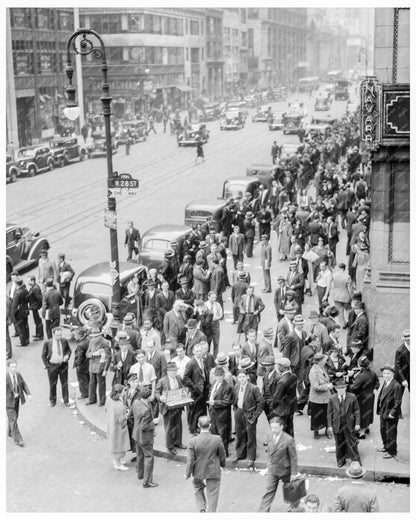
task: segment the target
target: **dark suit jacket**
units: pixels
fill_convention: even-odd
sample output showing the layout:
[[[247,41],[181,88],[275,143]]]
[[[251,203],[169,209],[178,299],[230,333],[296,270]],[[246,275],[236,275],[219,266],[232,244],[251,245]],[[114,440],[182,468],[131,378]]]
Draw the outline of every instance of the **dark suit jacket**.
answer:
[[[126,357],[120,370],[117,366],[120,360],[122,362],[121,351],[114,352],[110,366],[110,369],[115,373],[114,378],[114,382],[119,384],[123,384],[126,380],[130,370],[131,366],[135,364],[136,362],[134,354],[132,350],[128,349],[127,352]]]
[[[273,413],[278,416],[285,416],[294,414],[297,402],[296,393],[297,379],[296,375],[286,371],[278,380],[275,390],[273,401],[272,400]]]
[[[379,415],[381,419],[387,419],[388,415],[392,415],[396,419],[398,419],[401,413],[401,404],[402,398],[401,385],[397,381],[393,379],[387,388],[384,382],[383,385],[379,393],[377,401],[377,409],[376,413]]]
[[[237,359],[234,353],[231,353],[229,357],[229,369],[231,374],[236,378],[239,370],[238,366],[241,359],[241,357]]]
[[[136,241],[140,244],[141,238],[140,233],[137,228],[133,228],[132,232],[130,234],[129,229],[126,229],[125,236],[125,245],[129,244],[133,247],[135,245],[134,242]]]
[[[287,288],[284,289],[284,297],[283,295],[283,291],[281,287],[280,287],[275,291],[274,298],[274,303],[276,310],[276,315],[279,317],[283,315],[278,312],[281,310],[283,311],[286,303],[286,296]]]
[[[400,384],[404,381],[408,382],[410,389],[410,352],[403,342],[398,348],[395,355],[395,359],[396,379]]]
[[[36,283],[28,289],[28,297],[29,309],[32,310],[38,310],[42,308],[42,294],[40,286]]]
[[[243,411],[246,419],[250,424],[254,424],[256,422],[262,411],[264,406],[264,399],[258,387],[249,382],[247,382],[244,394],[243,403]],[[239,390],[240,388],[240,383],[237,383],[234,389],[234,404],[235,410],[237,407]]]
[[[172,344],[175,344],[182,339],[185,334],[185,317],[181,313],[177,316],[173,310],[173,309],[166,313],[163,322],[163,326],[165,338],[171,340]]]
[[[292,289],[295,293],[295,298],[297,302],[297,303],[301,303],[302,301],[304,285],[304,276],[302,273],[296,272],[292,280],[291,278],[292,274],[293,273],[289,272],[286,279],[286,283],[287,287]]]
[[[48,339],[50,340],[45,341],[43,346],[42,355],[42,359],[46,368],[48,368],[50,364],[50,358],[52,354],[52,349],[53,339]],[[62,338],[61,340],[62,352],[63,356],[68,356],[68,361],[71,355],[71,349],[66,339]]]
[[[231,415],[231,407],[233,400],[233,391],[231,386],[224,380],[217,391],[213,396],[214,404],[210,408],[211,411],[214,410],[217,420],[223,423],[227,423],[230,419]]]
[[[367,348],[368,340],[368,319],[364,311],[359,317],[358,315],[352,325],[351,332],[351,341],[357,340],[361,340],[363,344],[364,348]]]
[[[63,303],[63,299],[61,295],[57,289],[53,288],[49,288],[43,295],[42,312],[42,317],[45,318],[47,309],[49,312],[49,320],[52,321],[60,318],[60,307]]]
[[[194,400],[202,395],[209,384],[209,372],[204,362],[204,376],[201,369],[194,356],[186,365],[183,378],[183,382],[186,387],[190,390],[191,396]]]
[[[142,445],[151,445],[154,441],[154,432],[155,426],[153,422],[153,415],[150,406],[142,400],[137,399],[132,402],[132,410],[134,419],[134,423],[132,437],[137,442]]]
[[[82,340],[78,342],[74,353],[74,359],[73,368],[77,369],[82,372],[89,372],[89,359],[85,356],[88,349],[89,343],[89,337],[87,336],[82,339]]]
[[[249,345],[246,341],[242,346],[242,357],[250,357],[251,360],[257,364],[257,360],[259,352],[259,345],[256,341],[255,346],[255,351],[254,356]]]
[[[12,381],[8,370],[6,373],[6,408],[14,408],[15,404],[15,396]],[[27,385],[20,372],[16,372],[17,382],[17,392],[19,395],[18,397],[22,406],[25,402],[25,394],[30,396],[30,391]]]
[[[160,317],[162,321],[166,313],[172,309],[175,298],[174,292],[169,290],[168,295],[167,299],[161,290],[156,296],[156,304]]]
[[[221,479],[221,467],[225,467],[226,461],[225,450],[220,436],[204,432],[195,437],[191,438],[188,447],[188,460],[185,474],[188,478],[192,475],[194,478],[203,479]]]
[[[27,288],[23,285],[22,287],[18,287],[15,292],[13,296],[12,303],[12,314],[14,319],[17,320],[27,317],[29,313],[28,302],[28,292]]]
[[[207,340],[206,336],[201,330],[197,329],[197,330],[193,337],[191,338],[188,331],[186,333],[185,344],[185,352],[188,357],[190,357],[194,354],[192,350],[194,346],[195,345],[203,341],[206,342]]]
[[[75,273],[73,269],[70,264],[64,261],[61,265],[57,262],[58,274],[58,283],[60,287],[64,287],[69,286],[75,274]],[[70,272],[71,276],[65,281],[63,280],[61,283],[61,274],[65,272]]]
[[[213,355],[209,352],[205,352],[203,356],[203,359],[205,368],[208,372],[208,374],[209,374],[211,370],[215,365],[215,359]]]
[[[241,280],[233,284],[231,291],[231,298],[234,306],[238,306],[240,302],[242,296],[246,293],[248,285],[249,284],[245,281]]]
[[[152,359],[149,359],[148,354],[146,354],[146,362],[152,365],[153,365],[157,379],[158,380],[167,375],[166,368],[167,363],[165,355],[158,352],[154,351]]]
[[[289,475],[296,475],[298,472],[297,457],[295,443],[293,437],[282,431],[279,441],[275,443],[271,434],[268,439],[268,445],[267,449],[268,453],[268,472],[272,475],[283,477]]]
[[[301,352],[305,344],[307,333],[302,329],[302,339],[300,339],[296,332],[293,330],[287,337],[282,350],[283,357],[288,358],[291,363],[291,370],[296,369],[300,367],[300,359]]]
[[[360,411],[357,399],[354,394],[347,392],[345,396],[345,415],[346,425],[349,431],[353,433],[355,425],[360,425]],[[327,416],[327,423],[328,427],[332,427],[335,433],[339,433],[340,429],[340,404],[338,394],[331,395],[328,403]]]
[[[164,402],[160,402],[161,395],[172,389],[171,388],[169,378],[166,374],[165,376],[160,379],[157,383],[156,390],[156,397],[160,403],[160,412],[162,416],[168,414],[169,409]],[[182,378],[176,375],[176,379],[178,383],[178,388],[183,388],[184,386]]]

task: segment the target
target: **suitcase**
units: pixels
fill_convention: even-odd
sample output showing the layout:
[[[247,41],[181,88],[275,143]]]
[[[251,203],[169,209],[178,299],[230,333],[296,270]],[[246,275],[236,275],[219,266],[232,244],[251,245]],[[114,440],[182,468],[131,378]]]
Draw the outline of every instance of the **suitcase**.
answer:
[[[284,501],[289,503],[293,503],[299,500],[307,495],[306,489],[305,478],[301,478],[297,479],[284,484],[283,485],[283,495]]]

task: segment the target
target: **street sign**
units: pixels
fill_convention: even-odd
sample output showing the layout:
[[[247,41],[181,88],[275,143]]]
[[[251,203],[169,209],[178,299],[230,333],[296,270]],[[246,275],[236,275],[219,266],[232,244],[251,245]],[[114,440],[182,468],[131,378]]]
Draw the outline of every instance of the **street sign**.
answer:
[[[116,211],[105,209],[104,212],[104,224],[107,228],[115,230],[117,229],[117,215]]]
[[[118,176],[114,176],[112,179],[108,179],[108,188],[110,189],[114,188],[118,189],[122,188],[139,189],[139,180],[134,178],[129,174],[123,173]]]
[[[133,189],[127,188],[112,188],[108,190],[110,191],[109,192],[108,196],[112,198],[119,197],[129,196],[133,196],[137,195],[138,191]]]

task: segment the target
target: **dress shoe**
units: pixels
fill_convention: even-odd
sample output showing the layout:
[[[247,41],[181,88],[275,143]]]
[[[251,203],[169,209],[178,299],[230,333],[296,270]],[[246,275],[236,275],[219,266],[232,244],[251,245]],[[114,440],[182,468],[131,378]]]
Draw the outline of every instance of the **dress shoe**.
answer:
[[[142,475],[139,476],[138,474],[138,480],[143,480],[144,476]]]
[[[147,483],[143,483],[143,487],[146,488],[151,488],[158,487],[158,484],[153,482],[149,482]]]
[[[236,457],[234,458],[230,461],[233,465],[234,464],[238,463],[239,460],[244,460],[240,457]]]
[[[12,337],[18,337],[18,334],[13,334]]]
[[[115,466],[115,468],[116,470],[121,471],[126,471],[130,469],[122,464],[121,464],[117,466]]]
[[[64,402],[64,405],[68,407],[70,406],[70,403],[68,402]]]
[[[302,410],[298,410],[294,413],[299,416],[303,415],[303,411]]]
[[[314,431],[314,439],[318,439],[320,437],[319,432],[320,431]]]
[[[133,462],[137,462],[137,456],[135,455],[131,458],[130,462],[133,463]]]
[[[80,400],[88,398],[88,395],[84,396],[82,395],[77,398]]]
[[[359,434],[357,435],[358,439],[362,439],[362,440],[366,439],[366,435],[364,434]]]
[[[27,344],[20,344],[16,345],[16,347],[26,347],[29,345]]]
[[[391,454],[387,452],[381,457],[384,459],[389,459],[394,458],[394,455]]]
[[[170,448],[172,449],[168,449],[168,452],[173,455],[176,455],[177,454],[177,450],[174,448]]]
[[[344,460],[342,461],[338,461],[337,465],[339,469],[340,468],[343,467],[346,463],[346,461]]]
[[[56,404],[57,403],[51,402],[49,403],[49,407],[54,407]]]
[[[383,447],[381,448],[377,448],[377,452],[381,452],[382,453],[387,452],[387,449]]]
[[[204,513],[207,511],[204,509],[202,509],[198,512]]]
[[[32,339],[35,341],[39,341],[44,339],[36,336],[32,336]]]
[[[23,441],[17,441],[16,444],[21,447],[24,447],[25,445]]]
[[[105,405],[105,403],[100,403],[99,402],[98,407],[101,407]]]
[[[333,435],[331,431],[327,430],[326,433],[325,433],[328,439],[332,439],[333,437]]]
[[[254,470],[255,466],[255,462],[254,460],[250,460],[247,465],[248,469],[250,469]]]
[[[85,406],[93,405],[97,403],[95,402],[89,402],[85,403]]]
[[[370,429],[368,428],[365,429],[365,434],[369,434],[370,433]]]

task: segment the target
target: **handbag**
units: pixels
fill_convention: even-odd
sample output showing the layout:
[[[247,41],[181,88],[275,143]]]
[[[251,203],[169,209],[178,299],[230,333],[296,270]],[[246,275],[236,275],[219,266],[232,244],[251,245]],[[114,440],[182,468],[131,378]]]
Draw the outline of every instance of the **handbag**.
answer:
[[[302,477],[283,484],[283,497],[284,501],[289,503],[293,503],[299,500],[307,495],[306,488],[305,479],[306,478]]]

